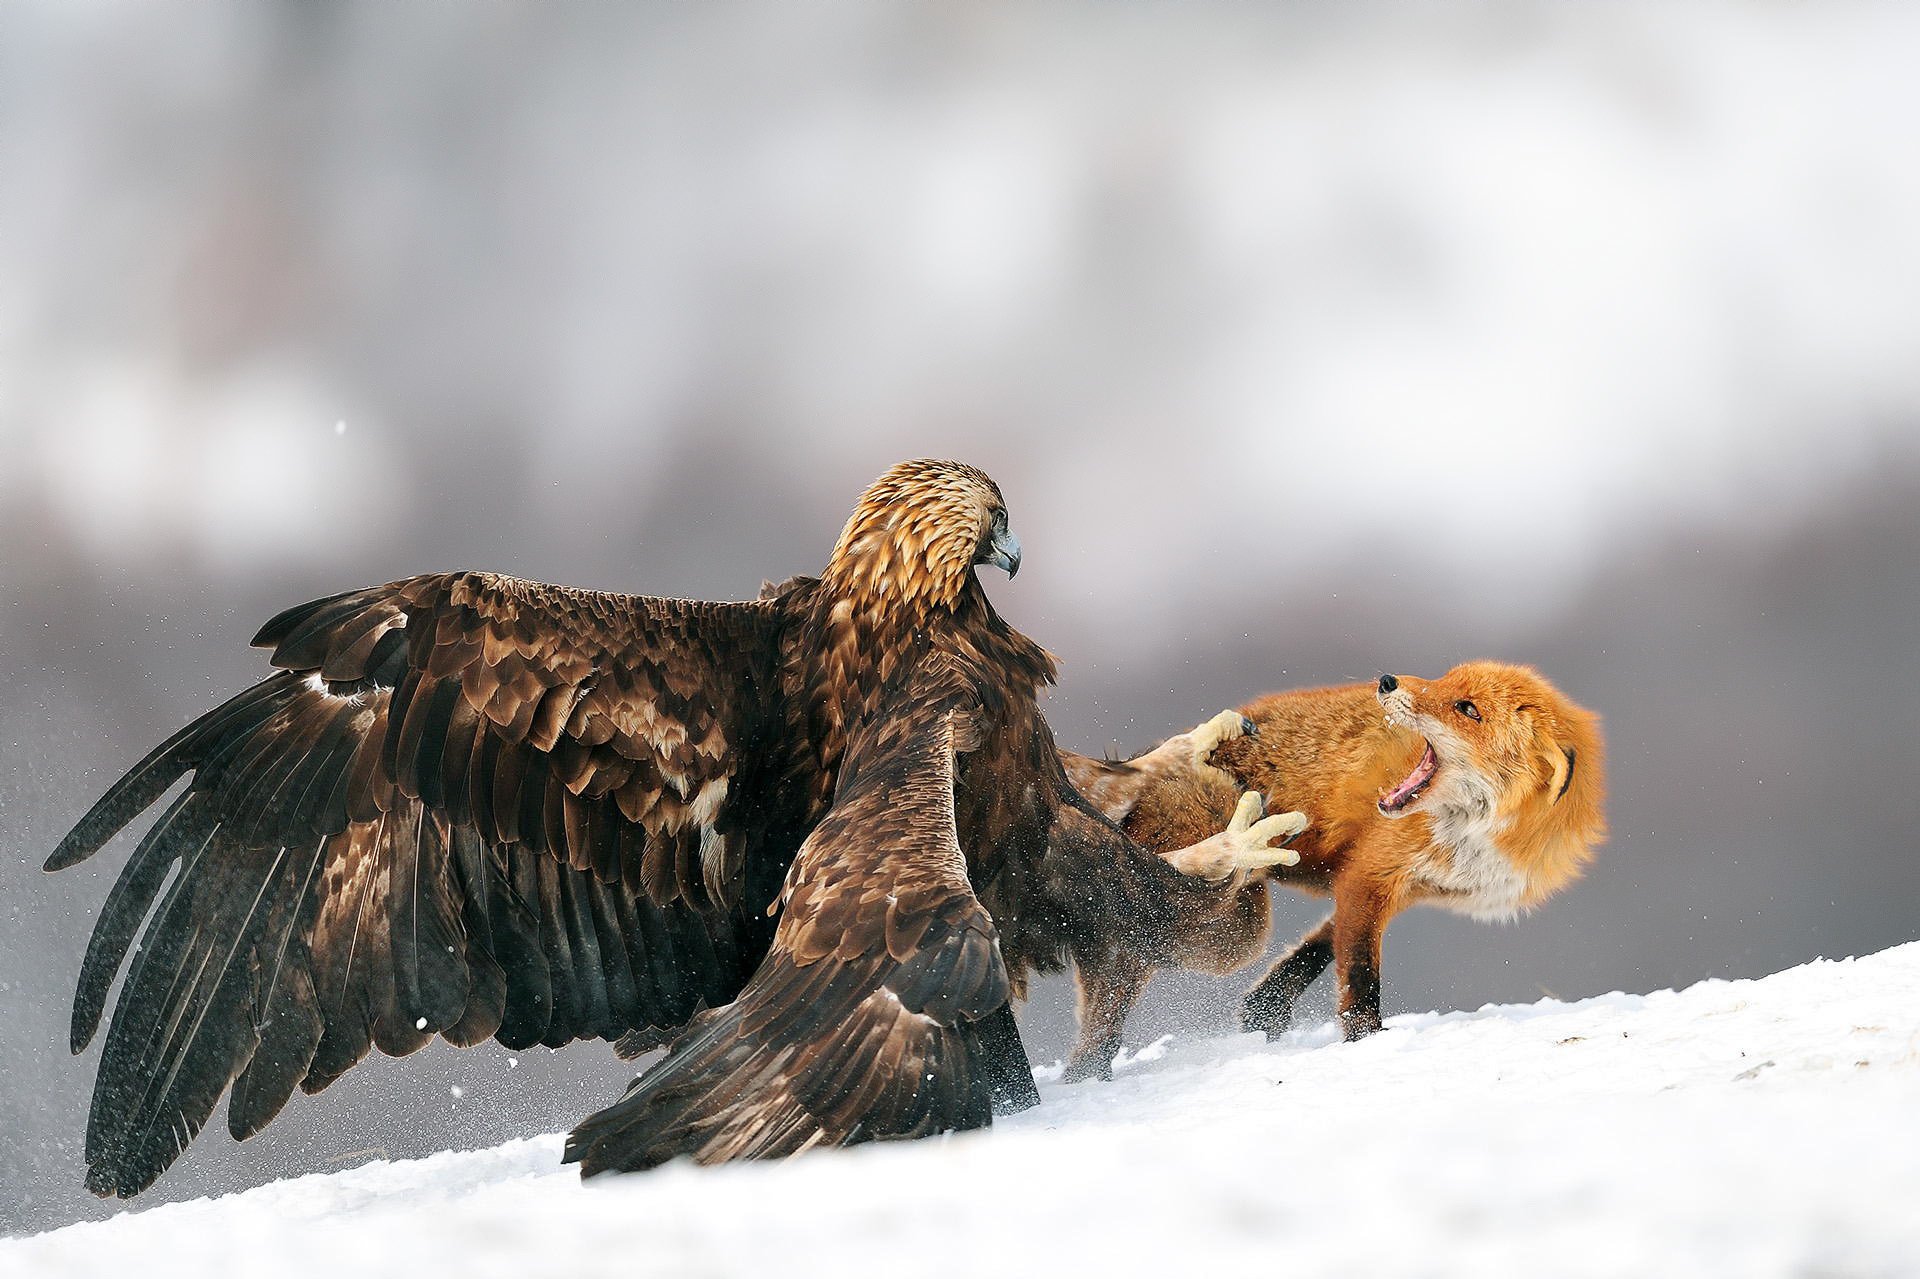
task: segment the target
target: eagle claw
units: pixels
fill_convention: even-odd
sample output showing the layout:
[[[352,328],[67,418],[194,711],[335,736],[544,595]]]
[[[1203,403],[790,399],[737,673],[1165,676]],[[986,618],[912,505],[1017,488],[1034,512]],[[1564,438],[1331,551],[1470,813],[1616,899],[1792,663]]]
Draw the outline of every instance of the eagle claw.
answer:
[[[1188,733],[1193,763],[1196,767],[1212,767],[1211,756],[1224,743],[1242,736],[1258,736],[1257,726],[1251,720],[1235,710],[1223,710]]]
[[[1298,811],[1266,815],[1264,798],[1258,791],[1249,791],[1242,795],[1226,834],[1235,845],[1236,869],[1253,870],[1275,865],[1295,865],[1301,860],[1298,853],[1283,846],[1274,846],[1273,840],[1290,841],[1307,828],[1308,818]]]
[[[1278,865],[1291,866],[1301,861],[1298,853],[1283,846],[1306,828],[1309,819],[1298,811],[1265,816],[1264,797],[1257,791],[1246,791],[1241,797],[1225,831],[1190,847],[1165,855],[1166,860],[1182,873],[1217,882],[1242,874]],[[1281,846],[1274,846],[1275,839],[1283,842]]]

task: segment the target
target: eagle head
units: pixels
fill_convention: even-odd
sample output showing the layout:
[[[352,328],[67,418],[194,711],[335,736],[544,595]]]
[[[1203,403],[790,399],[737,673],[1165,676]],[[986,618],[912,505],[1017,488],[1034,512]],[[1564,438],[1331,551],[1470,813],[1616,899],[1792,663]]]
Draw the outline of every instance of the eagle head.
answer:
[[[921,459],[896,464],[865,489],[840,536],[822,578],[839,593],[882,602],[938,606],[952,606],[963,590],[974,565],[993,564],[1013,575],[1020,565],[1020,544],[1008,528],[1005,504],[996,483],[980,469],[953,461]]]

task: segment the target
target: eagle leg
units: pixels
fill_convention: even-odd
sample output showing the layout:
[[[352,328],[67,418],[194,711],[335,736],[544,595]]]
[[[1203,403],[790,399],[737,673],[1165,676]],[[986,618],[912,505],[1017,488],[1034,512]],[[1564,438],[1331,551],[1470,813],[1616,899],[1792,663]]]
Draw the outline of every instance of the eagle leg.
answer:
[[[1284,846],[1308,826],[1308,818],[1299,811],[1265,816],[1264,799],[1257,791],[1244,791],[1227,829],[1189,847],[1160,854],[1163,860],[1181,873],[1214,882],[1228,881],[1232,877],[1278,865],[1295,865],[1300,854]]]
[[[978,1046],[996,1117],[1011,1115],[1038,1105],[1040,1098],[1033,1076],[1030,1062],[1019,1034],[1010,1002],[977,1023]]]

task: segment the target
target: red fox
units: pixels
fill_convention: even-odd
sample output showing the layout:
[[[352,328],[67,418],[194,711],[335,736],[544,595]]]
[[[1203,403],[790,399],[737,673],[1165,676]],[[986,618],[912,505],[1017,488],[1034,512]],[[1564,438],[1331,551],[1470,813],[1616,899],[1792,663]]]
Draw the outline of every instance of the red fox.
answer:
[[[1385,674],[1378,682],[1271,694],[1219,716],[1133,760],[1114,762],[1061,753],[1076,787],[1137,840],[1169,857],[1220,827],[1237,802],[1304,810],[1310,823],[1292,845],[1299,863],[1260,871],[1185,870],[1237,876],[1244,884],[1232,895],[1191,895],[1175,965],[1224,974],[1249,963],[1264,950],[1269,930],[1268,882],[1333,898],[1333,912],[1278,960],[1244,1000],[1243,1026],[1275,1037],[1289,1026],[1294,1001],[1332,963],[1337,973],[1339,1017],[1348,1040],[1372,1033],[1381,1025],[1381,937],[1388,922],[1407,905],[1425,901],[1485,920],[1511,919],[1577,878],[1605,837],[1603,744],[1597,716],[1577,706],[1529,667],[1473,661],[1432,680]],[[1121,1027],[1152,973],[1139,960],[1117,954],[1078,968],[1080,1039],[1068,1064],[1068,1078],[1104,1076],[1119,1045]]]

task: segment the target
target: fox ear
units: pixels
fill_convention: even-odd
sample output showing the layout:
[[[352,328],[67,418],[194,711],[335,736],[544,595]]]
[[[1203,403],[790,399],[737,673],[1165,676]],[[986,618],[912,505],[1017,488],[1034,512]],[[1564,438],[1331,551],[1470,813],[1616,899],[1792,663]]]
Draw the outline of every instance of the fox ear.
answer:
[[[1553,794],[1553,803],[1557,803],[1565,794],[1571,785],[1577,764],[1577,753],[1574,748],[1554,743],[1544,754],[1551,770],[1548,785]]]

